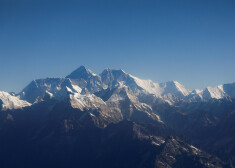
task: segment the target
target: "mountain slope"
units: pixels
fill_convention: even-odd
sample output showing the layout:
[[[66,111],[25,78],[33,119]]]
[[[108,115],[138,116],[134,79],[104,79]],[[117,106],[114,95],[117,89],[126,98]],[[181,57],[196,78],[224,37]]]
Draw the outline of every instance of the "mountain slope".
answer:
[[[155,83],[150,80],[143,80],[129,74],[122,70],[116,70],[106,69],[99,75],[94,74],[92,71],[83,66],[82,66],[64,78],[51,78],[35,80],[33,81],[19,94],[22,99],[32,103],[40,96],[44,94],[46,91],[55,95],[61,88],[66,86],[75,91],[80,92],[80,90],[85,88],[91,93],[99,92],[108,88],[112,89],[122,85],[129,87],[136,96],[142,101],[143,97],[145,97],[152,94],[155,98],[160,99],[164,103],[166,102],[172,105],[176,102],[184,100],[185,101],[206,101],[210,99],[220,99],[229,97],[234,98],[235,96],[235,89],[234,84],[230,84],[220,85],[216,87],[206,87],[203,91],[195,90],[191,91],[185,88],[183,85],[176,81],[172,81],[161,83]],[[154,102],[149,101],[149,104]]]
[[[26,101],[21,100],[17,97],[9,94],[10,93],[4,92],[0,92],[0,100],[1,110],[7,110],[23,108],[24,107],[32,105]]]
[[[140,79],[121,70],[105,69],[101,74],[97,75],[85,67],[81,66],[65,78],[50,78],[34,80],[16,96],[5,92],[0,92],[0,102],[2,109],[0,116],[0,162],[0,167],[14,167],[18,165],[25,167],[56,167],[60,166],[79,167],[222,167],[235,165],[234,158],[235,154],[234,131],[234,116],[235,106],[234,102],[235,87],[234,83],[221,85],[214,87],[208,87],[203,90],[196,90],[190,91],[177,81],[172,81],[161,83]],[[215,155],[219,156],[224,161],[219,160]]]
[[[59,92],[67,87],[71,89],[73,91],[80,92],[81,90],[81,88],[76,85],[73,85],[71,80],[70,79],[60,78],[45,78],[47,79],[42,79],[34,80],[19,93],[20,98],[27,101],[31,103],[33,103],[35,102],[37,98],[41,96],[47,92],[53,94],[51,95],[56,96]]]

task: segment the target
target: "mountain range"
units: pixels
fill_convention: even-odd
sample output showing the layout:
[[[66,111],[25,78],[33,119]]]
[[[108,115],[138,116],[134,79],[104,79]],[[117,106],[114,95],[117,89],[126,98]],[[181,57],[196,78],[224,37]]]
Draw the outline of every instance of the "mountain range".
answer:
[[[221,85],[214,87],[208,87],[203,90],[189,90],[177,81],[170,81],[162,83],[156,83],[150,80],[144,80],[129,74],[122,70],[105,69],[100,75],[96,74],[83,65],[64,78],[50,78],[34,80],[19,93],[0,92],[0,150],[0,167],[115,167],[235,167],[235,83]]]

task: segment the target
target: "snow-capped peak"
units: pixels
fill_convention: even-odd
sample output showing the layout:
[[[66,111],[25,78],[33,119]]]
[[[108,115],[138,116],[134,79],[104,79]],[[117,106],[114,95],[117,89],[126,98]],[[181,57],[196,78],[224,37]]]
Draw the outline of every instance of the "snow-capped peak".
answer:
[[[223,86],[221,85],[218,86],[214,87],[208,87],[204,90],[202,96],[203,94],[203,98],[208,99],[212,98],[219,99],[223,98],[228,95],[223,91]]]
[[[167,81],[169,82],[160,83],[160,87],[164,89],[163,95],[164,94],[169,94],[169,93],[173,95],[180,96],[180,97],[189,95],[190,91],[183,86],[183,85],[176,81]]]
[[[26,101],[22,100],[19,99],[19,97],[13,96],[6,92],[0,91],[0,99],[2,103],[2,110],[15,109],[23,108],[24,107],[32,105]]]
[[[147,92],[151,94],[153,94],[157,96],[158,97],[163,96],[168,94],[172,94],[173,95],[182,97],[186,96],[191,92],[183,86],[183,85],[176,81],[171,81],[163,83],[154,83],[154,82],[150,80],[146,80],[140,79],[132,75],[129,75],[130,77],[134,79],[135,83],[141,88]]]
[[[134,79],[135,83],[141,88],[148,93],[153,94],[157,96],[160,96],[163,91],[164,90],[160,87],[158,83],[154,83],[154,82],[150,80],[146,80],[140,79],[132,75],[129,75],[130,77]]]
[[[34,103],[37,98],[42,98],[45,93],[47,94],[50,93],[51,97],[56,99],[63,98],[67,99],[70,94],[78,93],[85,96],[85,95],[94,94],[103,90],[110,89],[114,89],[118,87],[128,87],[142,103],[143,102],[147,101],[150,102],[155,99],[172,104],[181,100],[186,101],[201,101],[213,98],[220,99],[229,96],[232,98],[235,98],[235,83],[232,84],[222,85],[212,88],[213,87],[208,87],[202,91],[203,90],[196,90],[191,91],[185,88],[183,85],[176,81],[170,81],[162,83],[156,83],[151,80],[145,80],[134,76],[127,73],[122,69],[114,70],[107,68],[99,75],[94,74],[92,71],[81,65],[80,67],[67,76],[67,78],[50,78],[34,80],[19,94],[18,94],[22,100],[26,100],[30,103]],[[146,97],[150,99],[146,100]]]
[[[19,94],[21,98],[33,104],[38,97],[42,97],[46,92],[48,92],[55,96],[62,93],[63,92],[67,92],[68,89],[67,88],[73,92],[81,92],[82,89],[78,86],[71,83],[73,82],[69,79],[61,78],[48,78],[44,79],[40,79],[32,81],[27,87],[23,89],[23,91]]]

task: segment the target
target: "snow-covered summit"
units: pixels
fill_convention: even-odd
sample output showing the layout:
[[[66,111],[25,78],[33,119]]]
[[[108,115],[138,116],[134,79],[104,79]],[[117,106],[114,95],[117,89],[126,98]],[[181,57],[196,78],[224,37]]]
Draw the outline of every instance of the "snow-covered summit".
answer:
[[[191,92],[188,97],[188,99],[192,100],[194,99],[198,100],[198,99],[202,100],[217,99],[222,99],[228,97],[235,98],[235,83],[230,83],[232,84],[226,84],[220,85],[213,87],[207,87],[203,90],[198,90],[196,89]]]
[[[90,94],[94,94],[102,91],[107,89],[111,90],[120,87],[128,87],[139,100],[140,102],[145,103],[149,102],[150,104],[157,100],[164,103],[166,102],[172,105],[177,102],[182,101],[205,101],[209,99],[221,99],[230,96],[231,98],[235,98],[235,83],[222,85],[214,87],[208,87],[203,90],[198,90],[196,89],[192,91],[189,90],[177,81],[171,81],[160,83],[153,82],[152,80],[147,80],[141,79],[130,74],[121,69],[115,70],[107,68],[101,73],[97,75],[87,68],[83,66],[81,66],[65,78],[50,78],[34,80],[25,88],[19,93],[20,99],[33,103],[40,97],[40,101],[44,95],[58,99],[68,98],[70,94],[77,93],[85,96]]]
[[[154,82],[150,80],[146,80],[140,79],[132,75],[129,75],[133,80],[139,88],[141,88],[146,92],[150,94],[154,94],[155,95],[160,96],[163,91],[161,87],[160,87],[158,83],[154,83]]]
[[[140,79],[132,75],[129,76],[132,78],[133,78],[136,84],[145,91],[150,94],[153,94],[158,97],[162,97],[166,95],[170,94],[174,96],[184,97],[188,95],[191,92],[183,86],[183,85],[176,81],[172,81],[161,83],[154,83],[154,82],[150,80],[146,80]]]
[[[2,110],[15,109],[23,108],[24,107],[32,105],[26,101],[22,100],[21,101],[18,97],[10,95],[10,94],[6,92],[0,91],[0,100],[1,108]]]
[[[61,90],[66,89],[66,87],[70,88],[72,90],[77,92],[81,92],[81,88],[78,86],[73,84],[71,80],[66,78],[45,78],[47,79],[42,79],[34,80],[19,93],[21,99],[25,100],[31,103],[34,103],[37,98],[42,96],[47,92],[53,95],[56,95]]]
[[[224,92],[223,87],[223,85],[218,85],[220,86],[212,87],[208,87],[204,89],[202,95],[203,99],[211,99],[209,98],[221,99],[225,97],[226,96],[228,95]]]
[[[85,75],[90,77],[85,81],[82,82],[86,84],[76,83],[82,88],[87,88],[89,92],[94,93],[103,89],[119,87],[121,85],[129,87],[137,96],[141,94],[149,94],[154,95],[159,98],[167,102],[174,102],[176,98],[177,100],[182,99],[187,101],[188,100],[192,101],[193,100],[199,101],[210,99],[212,98],[219,99],[232,95],[235,98],[235,94],[230,90],[235,90],[232,85],[222,85],[215,88],[209,87],[203,90],[199,90],[195,89],[196,90],[191,91],[183,86],[183,85],[176,81],[171,81],[160,83],[153,82],[152,80],[145,80],[126,73],[123,69],[115,70],[108,68],[106,68],[100,75],[96,75],[96,77]],[[77,69],[87,70],[84,66]],[[80,76],[81,77],[76,79],[84,79]],[[93,74],[93,72],[89,70],[91,74]],[[227,93],[226,89],[230,91]]]
[[[162,89],[164,90],[162,94],[164,95],[166,94],[170,94],[175,95],[181,97],[183,97],[189,95],[190,91],[183,86],[183,85],[176,81],[169,81],[167,82],[161,83],[159,84]]]

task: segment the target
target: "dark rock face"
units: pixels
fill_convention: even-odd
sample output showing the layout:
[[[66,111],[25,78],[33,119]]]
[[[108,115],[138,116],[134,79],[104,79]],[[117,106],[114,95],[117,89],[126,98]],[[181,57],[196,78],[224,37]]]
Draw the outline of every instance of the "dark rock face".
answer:
[[[224,83],[223,88],[228,95],[232,98],[235,98],[235,83],[230,83],[232,84],[225,84]]]
[[[10,114],[14,117],[14,121],[5,121],[1,127],[1,135],[0,144],[1,149],[0,154],[0,163],[1,167],[63,167],[141,167],[192,167],[221,167],[226,165],[219,159],[191,146],[179,138],[174,136],[168,136],[174,134],[171,130],[163,126],[148,124],[140,124],[130,121],[125,120],[116,124],[111,124],[104,128],[98,128],[94,123],[91,117],[85,118],[81,123],[78,119],[82,112],[69,110],[67,111],[61,110],[61,105],[56,105],[55,109],[57,113],[45,111],[39,114],[31,113],[35,109],[29,109],[23,112],[25,117],[22,118],[16,114],[20,111]],[[3,118],[8,116],[0,116]]]
[[[190,139],[193,143],[207,151],[207,152],[215,154],[221,158],[225,159],[233,165],[234,165],[234,152],[235,148],[234,143],[235,132],[234,121],[235,117],[234,113],[235,109],[235,105],[234,100],[229,100],[223,99],[221,100],[213,100],[206,102],[188,103],[184,103],[180,104],[176,107],[169,106],[163,105],[158,105],[154,107],[156,111],[158,111],[160,117],[168,126],[172,128],[176,131],[178,135],[182,135]]]
[[[0,109],[2,109],[3,102],[0,98]]]

